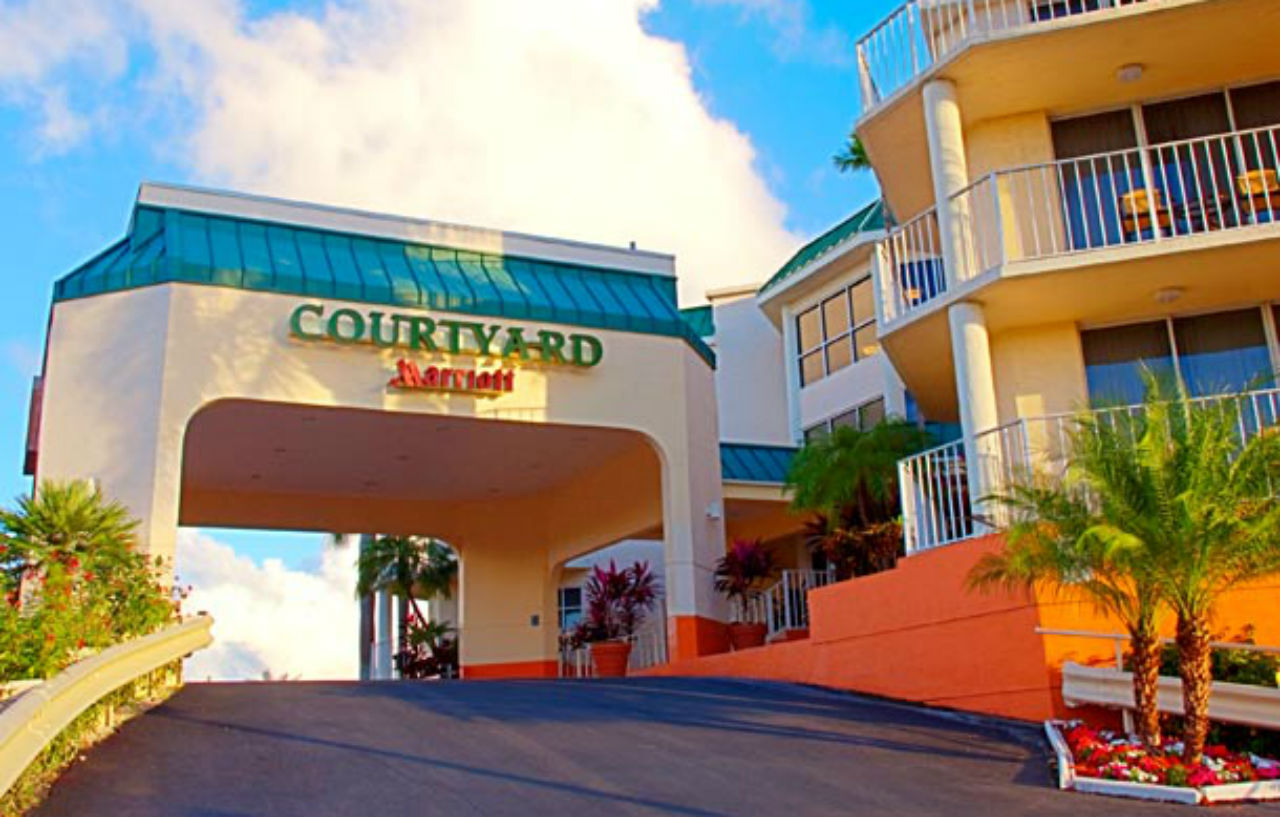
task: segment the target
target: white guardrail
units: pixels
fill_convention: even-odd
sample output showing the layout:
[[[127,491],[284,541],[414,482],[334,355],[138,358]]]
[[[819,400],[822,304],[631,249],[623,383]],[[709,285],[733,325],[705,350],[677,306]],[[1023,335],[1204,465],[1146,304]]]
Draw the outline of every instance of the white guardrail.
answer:
[[[1131,730],[1130,715],[1135,706],[1131,673],[1123,671],[1123,644],[1130,640],[1127,634],[1036,628],[1039,635],[1097,639],[1114,641],[1115,666],[1085,666],[1072,662],[1064,663],[1062,687],[1064,701],[1068,706],[1093,705],[1125,710],[1126,729]],[[1269,687],[1213,681],[1208,714],[1212,720],[1267,729],[1280,729],[1280,689]],[[1158,683],[1157,706],[1162,713],[1180,715],[1184,713],[1181,680],[1174,677],[1161,676]],[[1233,642],[1212,642],[1213,649],[1280,655],[1280,647]],[[1162,639],[1163,644],[1173,643],[1173,639]]]
[[[44,748],[79,715],[114,690],[167,664],[180,659],[212,643],[212,617],[203,615],[147,636],[114,646],[74,664],[52,679],[28,688],[0,712],[0,793],[6,792]]]
[[[633,645],[628,660],[628,671],[633,672],[668,663],[669,657],[668,648],[666,607],[663,601],[653,613],[649,614],[634,634],[627,639]],[[589,678],[594,676],[589,644],[576,648],[563,648],[560,653],[558,673],[561,678]]]
[[[951,442],[901,460],[898,465],[906,552],[910,554],[972,538],[984,531],[981,521],[998,525],[1004,522],[999,508],[979,507],[976,499],[1002,491],[1017,480],[1023,480],[1035,473],[1061,475],[1065,470],[1073,434],[1079,426],[1078,415],[1062,414],[1019,420],[982,433],[968,440]],[[1246,440],[1262,430],[1280,425],[1280,388],[1219,397],[1199,398],[1196,402],[1235,400],[1240,438]],[[1142,412],[1142,405],[1091,411],[1095,422],[1103,424],[1122,415]],[[970,460],[977,456],[977,474],[971,474]]]
[[[857,42],[855,50],[860,82],[863,115],[908,85],[934,65],[946,59],[972,41],[1009,32],[1022,27],[1101,12],[1138,3],[1145,0],[907,0]]]

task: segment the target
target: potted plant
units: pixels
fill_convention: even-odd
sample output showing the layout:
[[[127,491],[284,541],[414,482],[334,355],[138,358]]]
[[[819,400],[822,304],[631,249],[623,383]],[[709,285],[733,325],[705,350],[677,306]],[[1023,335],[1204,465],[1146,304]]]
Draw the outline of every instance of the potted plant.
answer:
[[[737,599],[740,603],[736,611],[740,613],[727,627],[732,650],[738,650],[761,646],[765,643],[767,628],[764,622],[750,620],[752,603],[760,597],[766,583],[773,575],[775,564],[773,553],[759,540],[739,540],[734,541],[726,555],[719,560],[715,572],[715,587],[731,601]]]
[[[656,601],[659,589],[657,580],[646,562],[638,562],[621,570],[612,561],[607,568],[595,567],[585,586],[586,606],[585,615],[575,634],[575,641],[589,645],[595,677],[622,677],[626,675],[631,647],[630,639]]]

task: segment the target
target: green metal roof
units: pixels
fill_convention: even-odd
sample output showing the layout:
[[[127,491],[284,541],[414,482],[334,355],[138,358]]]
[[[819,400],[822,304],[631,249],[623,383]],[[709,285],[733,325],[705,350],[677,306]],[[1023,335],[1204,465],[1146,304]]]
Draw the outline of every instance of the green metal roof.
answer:
[[[760,288],[760,294],[765,293],[855,235],[883,230],[886,225],[886,213],[883,201],[878,200],[866,206],[804,246],[773,276]]]
[[[183,282],[310,297],[319,297],[514,319],[522,319],[681,338],[712,366],[715,354],[679,313],[674,277],[507,255],[475,252],[240,217],[138,205],[126,236],[55,283],[54,302],[165,283]]]
[[[722,479],[726,481],[780,484],[784,482],[792,461],[798,449],[790,447],[733,443],[720,443]]]
[[[686,308],[680,310],[681,317],[688,323],[699,336],[704,339],[713,337],[715,333],[713,306],[707,305],[698,307]]]

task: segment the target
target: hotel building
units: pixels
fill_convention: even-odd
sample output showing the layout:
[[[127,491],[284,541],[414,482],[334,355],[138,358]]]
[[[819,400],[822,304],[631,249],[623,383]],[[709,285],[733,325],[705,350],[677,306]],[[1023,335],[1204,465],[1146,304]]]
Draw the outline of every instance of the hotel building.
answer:
[[[1280,26],[1275,0],[909,0],[857,43],[862,106],[857,128],[884,192],[752,286],[707,293],[708,305],[679,310],[671,256],[223,193],[144,184],[124,237],[56,284],[45,363],[33,403],[28,467],[39,478],[93,478],[143,520],[142,541],[169,556],[179,524],[435,535],[457,548],[462,565],[456,608],[464,677],[551,675],[559,671],[558,633],[574,614],[583,569],[620,547],[661,555],[666,597],[649,652],[656,671],[746,675],[812,682],[1023,718],[1059,712],[1061,661],[1110,651],[1110,644],[1053,636],[1046,627],[1115,629],[1074,605],[1041,597],[977,598],[962,587],[969,565],[994,546],[979,500],[1021,469],[1060,467],[1066,428],[1076,411],[1140,400],[1143,366],[1178,377],[1195,396],[1249,392],[1241,427],[1250,433],[1280,421],[1280,397],[1268,380],[1280,366],[1280,57],[1270,43]],[[900,463],[906,559],[886,574],[831,585],[809,556],[781,485],[795,447],[838,426],[868,427],[893,414],[932,428],[939,446]],[[724,656],[728,607],[712,588],[712,569],[728,543],[739,536],[770,541],[786,569],[770,630],[811,637]],[[1225,624],[1253,623],[1263,641],[1280,642],[1270,585],[1229,604]]]

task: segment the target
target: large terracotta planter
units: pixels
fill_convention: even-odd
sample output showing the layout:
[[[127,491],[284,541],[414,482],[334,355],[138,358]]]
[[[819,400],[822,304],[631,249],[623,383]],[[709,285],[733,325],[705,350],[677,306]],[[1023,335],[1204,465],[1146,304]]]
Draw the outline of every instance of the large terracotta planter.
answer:
[[[728,625],[728,632],[731,648],[735,651],[764,646],[767,634],[766,624],[761,623],[747,623],[735,622]]]
[[[625,641],[591,642],[590,649],[593,669],[595,677],[613,678],[626,677],[631,644]]]

